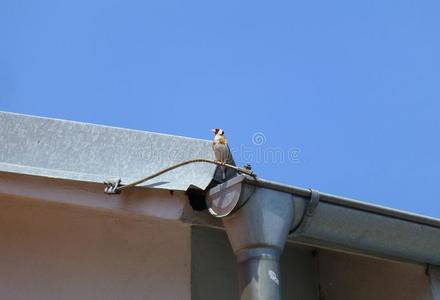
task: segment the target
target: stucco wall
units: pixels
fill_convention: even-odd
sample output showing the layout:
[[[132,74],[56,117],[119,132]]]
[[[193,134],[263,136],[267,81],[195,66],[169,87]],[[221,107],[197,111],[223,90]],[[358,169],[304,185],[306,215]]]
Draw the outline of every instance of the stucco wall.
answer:
[[[111,213],[89,209],[77,208],[63,204],[46,203],[20,198],[5,197],[0,195],[0,299],[45,299],[144,299],[187,300],[191,299],[190,286],[190,228],[182,223],[171,221],[158,221],[158,219]]]
[[[192,271],[191,275],[192,291],[192,300],[225,300],[223,299],[233,300],[238,299],[238,277],[236,267],[235,257],[230,246],[225,232],[221,230],[197,226],[193,226],[191,238],[192,242]]]
[[[207,300],[238,299],[238,291],[235,258],[224,231],[201,226],[191,226],[177,220],[187,199],[183,195],[161,191],[141,190],[110,197],[103,195],[101,186],[91,185],[78,193],[77,183],[64,183],[42,184],[39,179],[25,181],[6,176],[0,178],[0,299],[45,299],[118,299]],[[432,300],[429,278],[425,273],[425,266],[396,262],[302,246],[288,242],[281,258],[281,282],[283,299],[312,300],[414,299],[421,300]],[[34,196],[37,192],[41,196],[31,200],[26,195]],[[71,205],[77,202],[83,206]],[[92,207],[84,206],[93,203]]]
[[[282,300],[387,300],[391,299],[408,300],[432,300],[430,281],[423,265],[398,262],[302,246],[288,242],[281,257],[281,274]],[[192,230],[192,300],[239,300],[235,259],[226,234],[223,230],[194,226]]]
[[[236,260],[228,240],[226,233],[222,230],[196,226],[192,226],[192,300],[239,300],[237,268],[236,267]],[[281,281],[282,293],[283,299],[312,300],[319,300],[319,286],[316,259],[314,253],[311,248],[287,245],[285,250],[281,258],[281,270],[282,274]]]
[[[372,299],[381,300],[397,299],[402,300],[431,300],[432,298],[429,276],[426,273],[426,267],[422,265],[403,263],[348,254],[322,250],[318,254],[320,280],[321,294],[321,298],[327,300],[348,300],[352,299],[359,300],[368,300]]]

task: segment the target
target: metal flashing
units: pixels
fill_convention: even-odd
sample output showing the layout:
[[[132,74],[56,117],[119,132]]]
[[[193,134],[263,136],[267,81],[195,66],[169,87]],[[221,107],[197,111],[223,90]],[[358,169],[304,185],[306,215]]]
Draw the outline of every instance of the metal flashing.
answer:
[[[105,180],[121,178],[123,182],[129,182],[145,176],[175,163],[194,158],[214,159],[210,141],[169,135],[61,120],[38,117],[5,112],[0,112],[0,167],[0,171],[63,179],[97,182],[101,182]],[[195,163],[172,171],[162,175],[144,184],[144,186],[173,190],[186,190],[191,185],[204,189],[210,184],[215,172],[216,166],[201,163]]]

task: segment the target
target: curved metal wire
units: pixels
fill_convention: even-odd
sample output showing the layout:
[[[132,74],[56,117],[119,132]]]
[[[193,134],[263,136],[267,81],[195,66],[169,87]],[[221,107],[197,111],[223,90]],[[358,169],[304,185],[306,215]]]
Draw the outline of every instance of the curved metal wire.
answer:
[[[172,170],[183,166],[188,164],[195,163],[208,163],[226,167],[235,170],[240,173],[246,174],[255,178],[256,174],[249,168],[243,168],[213,160],[207,159],[200,158],[196,159],[193,159],[181,162],[161,170],[153,174],[133,182],[125,185],[121,184],[121,180],[113,181],[105,181],[104,183],[106,186],[104,192],[108,194],[119,194],[123,190],[140,184],[163,174]]]

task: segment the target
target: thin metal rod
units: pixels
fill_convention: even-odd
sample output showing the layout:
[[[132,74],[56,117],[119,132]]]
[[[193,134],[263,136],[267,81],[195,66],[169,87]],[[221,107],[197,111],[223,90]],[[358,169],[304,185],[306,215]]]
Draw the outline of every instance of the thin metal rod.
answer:
[[[196,163],[208,163],[226,167],[235,170],[240,173],[246,174],[255,178],[256,174],[252,170],[245,168],[238,167],[233,165],[220,162],[208,159],[199,158],[197,159],[187,160],[163,169],[153,174],[138,180],[125,185],[119,185],[119,182],[116,183],[117,186],[109,193],[114,194],[119,192],[125,189],[136,186],[161,175],[168,172],[172,170],[189,164]],[[104,183],[108,186],[110,184],[107,182]],[[108,194],[107,188],[106,191]]]

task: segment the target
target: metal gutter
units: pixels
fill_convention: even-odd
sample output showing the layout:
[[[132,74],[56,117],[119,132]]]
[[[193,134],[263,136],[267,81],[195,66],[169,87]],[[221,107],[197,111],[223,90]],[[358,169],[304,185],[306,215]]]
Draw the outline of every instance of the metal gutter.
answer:
[[[289,234],[289,240],[303,243],[320,247],[325,247],[333,249],[354,252],[397,260],[410,261],[418,263],[426,263],[440,266],[440,220],[428,217],[370,204],[355,200],[324,193],[319,193],[319,199],[320,203],[313,215],[304,217],[311,223],[303,230]],[[264,180],[255,180],[246,177],[245,182],[257,186],[284,191],[296,196],[296,202],[307,202],[301,206],[306,207],[311,195],[311,190],[305,189]],[[299,222],[298,218],[294,221]]]
[[[241,299],[280,299],[280,289],[276,286],[279,281],[279,256],[287,239],[319,247],[326,247],[341,251],[350,251],[379,257],[440,266],[440,220],[420,216],[318,192],[240,175],[209,190],[206,199],[210,213],[222,220],[238,262]]]
[[[412,213],[394,209],[383,206],[368,203],[345,197],[320,192],[320,201],[328,203],[369,212],[416,223],[423,225],[427,225],[440,228],[440,219],[430,217]],[[245,182],[256,186],[270,188],[277,190],[286,192],[291,194],[309,199],[311,196],[311,190],[290,185],[282,184],[267,180],[262,179],[244,178]]]
[[[209,191],[207,200],[210,212],[214,215],[221,218],[233,250],[236,255],[239,281],[240,299],[253,300],[281,300],[280,277],[280,256],[283,250],[294,216],[294,203],[292,194],[268,188],[251,186],[245,183],[245,176],[238,176],[223,184],[216,186]]]

